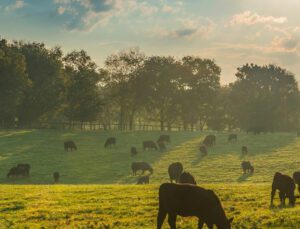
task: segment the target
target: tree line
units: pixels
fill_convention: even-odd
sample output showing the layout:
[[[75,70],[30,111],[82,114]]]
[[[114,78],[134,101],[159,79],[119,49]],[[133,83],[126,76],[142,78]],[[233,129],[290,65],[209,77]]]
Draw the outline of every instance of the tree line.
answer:
[[[180,59],[170,56],[147,56],[137,49],[130,49],[113,54],[107,57],[102,68],[98,67],[85,50],[75,51],[64,54],[60,47],[49,48],[43,43],[15,41],[9,42],[2,38],[0,42],[0,124],[1,128],[23,127],[44,122],[99,122],[108,130],[112,124],[117,124],[119,130],[132,130],[137,123],[150,123],[159,125],[161,130],[171,130],[173,125],[180,125],[185,129],[199,129],[225,130],[238,129],[255,132],[270,131],[284,131],[297,129],[299,122],[300,101],[298,85],[294,75],[290,72],[273,64],[261,66],[254,64],[246,64],[238,68],[236,74],[236,80],[228,85],[222,86],[220,82],[221,69],[214,60],[201,58],[196,56],[185,56]]]

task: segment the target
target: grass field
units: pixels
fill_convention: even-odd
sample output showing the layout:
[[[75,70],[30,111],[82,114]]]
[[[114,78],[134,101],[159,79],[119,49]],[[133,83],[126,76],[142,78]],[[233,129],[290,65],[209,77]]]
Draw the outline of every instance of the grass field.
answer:
[[[228,216],[235,216],[233,228],[300,228],[300,202],[293,208],[269,208],[270,188],[274,172],[279,171],[290,175],[295,171],[300,169],[300,141],[294,133],[281,133],[254,135],[238,134],[238,143],[227,143],[227,133],[217,133],[217,145],[210,149],[207,157],[201,158],[198,148],[200,142],[207,133],[187,132],[171,132],[171,141],[166,152],[144,151],[140,148],[143,140],[156,140],[161,132],[80,132],[74,131],[70,132],[54,130],[21,130],[19,131],[0,131],[0,214],[0,227],[23,228],[27,226],[31,228],[96,228],[155,228],[155,223],[157,211],[157,195],[158,185],[163,182],[168,182],[167,168],[171,162],[181,161],[185,169],[194,175],[199,185],[216,191],[221,198],[223,205]],[[130,167],[131,161],[143,161],[148,162],[154,167],[154,173],[150,179],[151,185],[141,186],[135,186],[137,177],[132,177]],[[30,179],[7,179],[6,174],[9,168],[19,163],[28,163],[32,166]],[[255,168],[254,176],[243,176],[240,166],[242,160],[250,160]],[[77,143],[78,150],[74,152],[63,152],[63,140],[72,139]],[[195,228],[196,221],[189,218],[179,218],[178,223],[179,228]],[[117,140],[117,147],[110,149],[103,149],[104,141],[108,136],[115,136]],[[61,185],[53,185],[52,175],[53,171],[59,171],[61,175]],[[242,145],[247,145],[250,155],[241,159],[240,149]],[[130,146],[136,146],[140,153],[135,157],[130,156]]]

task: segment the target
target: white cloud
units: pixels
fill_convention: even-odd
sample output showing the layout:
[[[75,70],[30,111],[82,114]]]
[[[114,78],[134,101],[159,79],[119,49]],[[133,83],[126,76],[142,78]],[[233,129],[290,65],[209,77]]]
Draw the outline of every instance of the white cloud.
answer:
[[[251,11],[246,11],[242,13],[234,15],[231,20],[230,23],[231,26],[243,24],[246,25],[251,25],[260,24],[271,23],[282,24],[288,21],[286,17],[280,17],[266,16],[260,15],[256,13],[252,13]]]
[[[24,0],[16,0],[13,4],[9,5],[5,8],[5,10],[10,11],[11,11],[23,8],[24,6],[25,8],[26,2],[25,4]]]

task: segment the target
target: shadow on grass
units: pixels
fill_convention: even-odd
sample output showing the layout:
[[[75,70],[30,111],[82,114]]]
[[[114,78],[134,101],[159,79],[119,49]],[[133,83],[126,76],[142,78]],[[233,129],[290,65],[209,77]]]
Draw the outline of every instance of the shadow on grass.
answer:
[[[243,182],[247,180],[247,179],[253,175],[254,174],[248,173],[244,173],[246,174],[242,174],[237,180],[237,182]]]

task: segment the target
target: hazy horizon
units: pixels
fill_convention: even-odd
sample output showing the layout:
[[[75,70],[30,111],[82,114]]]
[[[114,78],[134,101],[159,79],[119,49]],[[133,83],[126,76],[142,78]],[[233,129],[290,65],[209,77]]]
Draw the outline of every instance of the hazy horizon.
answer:
[[[299,51],[300,25],[297,20],[297,15],[300,2],[289,0],[284,3],[278,0],[267,0],[263,2],[256,0],[222,0],[200,1],[193,0],[187,1],[170,1],[162,0],[146,1],[130,0],[126,1],[116,0],[86,0],[82,1],[72,0],[47,0],[43,1],[31,0],[0,0],[0,28],[2,32],[0,36],[6,39],[43,42],[48,46],[60,45],[65,53],[75,49],[85,49],[101,68],[107,55],[132,47],[139,47],[141,51],[148,55],[168,55],[179,57],[186,55],[195,55],[204,58],[213,58],[222,69],[221,78],[222,84],[234,81],[236,69],[249,61],[258,64],[276,64],[294,73],[297,79],[300,80]]]

